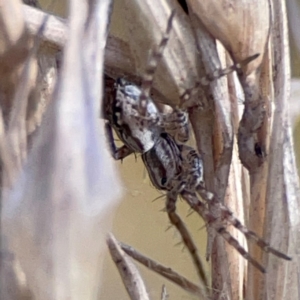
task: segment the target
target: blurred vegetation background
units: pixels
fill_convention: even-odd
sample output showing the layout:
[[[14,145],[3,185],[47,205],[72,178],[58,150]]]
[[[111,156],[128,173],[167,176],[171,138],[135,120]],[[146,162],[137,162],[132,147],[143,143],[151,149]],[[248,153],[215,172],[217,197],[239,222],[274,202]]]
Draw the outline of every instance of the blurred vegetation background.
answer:
[[[114,216],[112,231],[118,239],[134,247],[143,253],[184,275],[193,281],[197,282],[197,276],[189,255],[180,242],[180,238],[173,228],[169,228],[169,222],[167,216],[163,211],[164,207],[164,197],[157,199],[161,194],[151,185],[140,157],[131,156],[122,162],[113,162],[121,175],[124,187],[124,196]],[[291,111],[293,111],[293,126],[298,166],[298,170],[300,170],[300,59],[300,50],[296,45],[296,37],[290,34],[291,52],[291,62],[293,82],[291,102]],[[110,256],[106,254],[101,282],[101,292],[100,299],[111,300],[118,299],[129,299]],[[167,282],[145,268],[140,266],[142,275],[150,289],[149,291],[152,299],[159,299],[162,283],[166,283],[170,299],[196,299],[171,283]],[[206,231],[203,227],[204,225],[194,213],[184,219],[198,247],[201,257],[205,258],[206,236]],[[43,10],[65,17],[67,9],[67,1],[39,0]],[[178,201],[178,211],[181,216],[187,216],[190,208],[181,201]],[[112,17],[112,24],[121,24],[122,18],[115,11]],[[207,270],[209,270],[209,265],[205,263]],[[299,8],[300,12],[300,1],[298,0]],[[295,26],[293,21],[290,26]]]

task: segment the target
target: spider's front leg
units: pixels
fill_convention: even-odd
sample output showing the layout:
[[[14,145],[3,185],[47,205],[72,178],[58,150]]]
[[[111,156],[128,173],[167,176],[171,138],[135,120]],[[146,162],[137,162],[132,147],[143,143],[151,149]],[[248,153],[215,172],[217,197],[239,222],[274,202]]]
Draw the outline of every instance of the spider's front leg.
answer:
[[[105,133],[109,148],[110,152],[112,156],[115,160],[121,160],[133,153],[134,151],[127,146],[125,145],[119,148],[115,145],[112,128],[108,122],[106,122],[105,125]]]

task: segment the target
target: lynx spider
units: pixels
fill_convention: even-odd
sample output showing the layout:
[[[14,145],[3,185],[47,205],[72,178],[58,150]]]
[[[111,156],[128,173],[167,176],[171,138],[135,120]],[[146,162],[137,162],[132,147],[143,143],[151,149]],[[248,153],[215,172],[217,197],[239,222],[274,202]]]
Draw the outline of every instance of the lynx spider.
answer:
[[[190,252],[197,267],[200,277],[206,281],[201,262],[194,244],[184,224],[176,212],[176,202],[179,195],[203,218],[207,225],[212,227],[247,260],[262,272],[266,272],[264,267],[253,258],[226,229],[227,224],[232,225],[242,232],[248,240],[252,240],[266,252],[271,253],[283,259],[290,260],[291,258],[273,248],[253,232],[247,229],[220,200],[216,198],[214,194],[206,190],[203,179],[203,163],[198,153],[192,148],[184,144],[180,145],[175,139],[174,131],[181,132],[175,137],[181,142],[185,142],[187,138],[188,127],[188,118],[187,113],[176,110],[170,115],[161,115],[150,97],[150,92],[156,68],[166,46],[171,29],[174,12],[172,12],[168,22],[167,29],[158,47],[153,50],[148,62],[148,67],[143,78],[141,89],[121,79],[117,80],[115,95],[106,96],[104,107],[104,116],[107,120],[106,131],[110,146],[111,153],[115,159],[122,159],[134,152],[141,153],[151,181],[156,188],[167,192],[166,208],[170,221],[179,231],[185,244]],[[192,89],[186,91],[182,98],[188,99],[193,89],[201,85],[207,85],[212,81],[233,71],[240,69],[241,65],[245,65],[258,56],[255,55],[238,64],[222,70],[218,70],[211,76],[206,76],[200,79]],[[124,145],[119,149],[115,146],[112,133],[112,126]],[[211,213],[205,204],[209,203],[220,212],[218,217]],[[198,195],[205,201],[199,201]],[[175,124],[179,118],[179,125]],[[170,127],[172,132],[168,133]]]

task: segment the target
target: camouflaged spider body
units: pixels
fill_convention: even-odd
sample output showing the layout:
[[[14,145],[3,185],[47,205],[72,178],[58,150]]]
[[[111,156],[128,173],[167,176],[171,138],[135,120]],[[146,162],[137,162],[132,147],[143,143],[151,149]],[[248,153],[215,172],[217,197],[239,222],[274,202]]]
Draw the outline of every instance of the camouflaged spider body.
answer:
[[[139,107],[139,102],[141,91],[137,86],[129,83],[122,79],[118,79],[116,82],[116,89],[115,100],[113,104],[113,126],[116,131],[119,138],[135,152],[144,153],[150,150],[155,144],[162,129],[159,125],[159,113],[157,108],[151,99],[147,102],[146,108],[146,112],[148,119],[142,119],[138,111]]]
[[[117,149],[111,144],[112,151],[116,159],[124,158],[122,154],[135,152],[143,154],[153,148],[157,142],[161,133],[165,132],[169,133],[180,142],[184,142],[188,140],[189,134],[188,125],[189,127],[187,112],[182,111],[175,109],[170,113],[164,114],[160,113],[150,96],[144,104],[144,116],[140,112],[140,105],[142,90],[135,85],[119,77],[116,81],[112,89],[106,95],[104,100],[103,111],[104,118],[108,121],[106,125],[107,136],[111,136],[109,127],[113,128],[120,139],[124,143],[124,147]]]

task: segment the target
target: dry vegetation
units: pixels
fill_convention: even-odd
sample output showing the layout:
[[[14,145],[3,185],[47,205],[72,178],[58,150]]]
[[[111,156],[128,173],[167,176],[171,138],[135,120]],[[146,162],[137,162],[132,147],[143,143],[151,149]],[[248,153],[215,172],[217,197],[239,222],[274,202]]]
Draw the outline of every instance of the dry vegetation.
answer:
[[[103,73],[113,78],[123,76],[138,84],[147,62],[148,50],[159,41],[165,29],[166,21],[172,9],[177,10],[170,41],[156,75],[153,91],[155,101],[175,106],[185,88],[190,88],[200,76],[232,62],[238,62],[255,53],[260,53],[259,58],[245,67],[240,77],[233,75],[215,82],[194,96],[202,99],[203,108],[189,112],[198,150],[203,155],[206,186],[226,203],[249,228],[265,238],[271,245],[293,257],[293,262],[287,262],[263,253],[255,246],[249,245],[249,252],[266,267],[268,273],[262,274],[244,261],[220,236],[207,241],[212,254],[212,299],[249,300],[265,299],[286,300],[299,299],[300,291],[299,281],[300,215],[299,183],[295,163],[288,112],[290,69],[285,3],[279,0],[225,1],[213,1],[187,0],[189,15],[185,12],[177,1],[126,0],[122,1],[98,0],[90,1],[70,0],[67,20],[54,17],[28,5],[35,5],[36,1],[28,1],[26,5],[17,0],[0,1],[0,95],[1,215],[1,299],[98,299],[102,255],[106,247],[105,235],[109,231],[108,212],[114,209],[120,191],[118,178],[108,158],[102,127],[98,126],[103,88],[102,83]],[[119,243],[111,236],[108,244],[116,261],[124,263],[120,273],[131,299],[149,299],[142,277],[128,256],[139,256],[131,248]],[[203,300],[203,289],[152,261],[153,269]],[[238,232],[231,230],[242,243],[246,243]],[[110,33],[106,34],[112,8]],[[166,299],[166,292],[163,288],[161,299]],[[149,265],[150,261],[145,258],[144,263]]]

